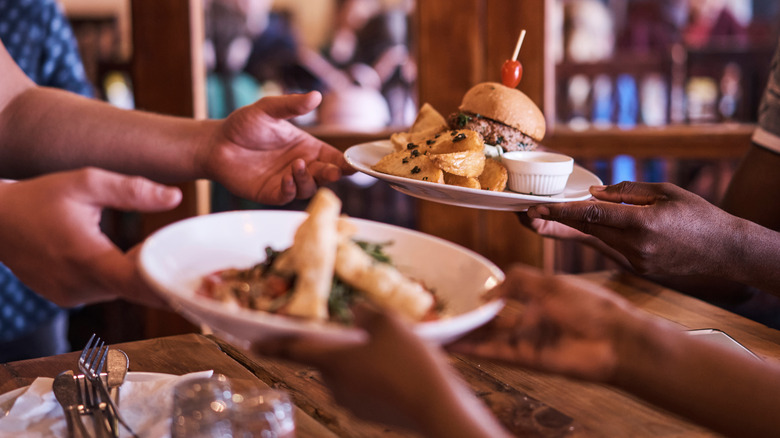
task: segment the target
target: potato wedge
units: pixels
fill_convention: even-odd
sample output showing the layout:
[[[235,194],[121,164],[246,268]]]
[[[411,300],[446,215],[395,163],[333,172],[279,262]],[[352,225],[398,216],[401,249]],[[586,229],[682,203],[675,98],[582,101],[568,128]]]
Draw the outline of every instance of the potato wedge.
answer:
[[[465,177],[444,172],[444,180],[445,184],[475,189],[481,189],[481,186],[477,178],[469,177]]]
[[[448,129],[447,123],[444,117],[429,104],[425,103],[421,108],[413,124],[408,132],[401,132],[392,134],[390,138],[395,150],[398,151],[406,148],[409,143],[418,144],[423,143],[427,140],[433,138],[435,135]]]
[[[481,136],[477,132],[470,130],[451,130],[440,133],[432,138],[426,140],[422,146],[427,150],[429,154],[444,154],[456,152],[473,151],[483,152],[484,148],[484,143]]]
[[[373,170],[391,175],[438,183],[444,183],[443,171],[436,165],[431,160],[428,156],[420,153],[418,147],[414,148],[406,149],[394,152],[385,156],[372,167]]]
[[[390,139],[395,151],[405,150],[409,144],[414,144],[418,145],[425,144],[426,141],[433,138],[442,131],[438,129],[429,129],[429,130],[418,132],[403,132],[391,134]]]
[[[477,178],[482,188],[482,189],[494,191],[504,191],[506,187],[508,176],[507,170],[502,163],[495,159],[489,158],[485,160],[483,173]]]
[[[468,151],[439,154],[429,154],[431,161],[438,166],[445,172],[464,177],[471,178],[475,178],[483,173],[484,165],[486,159],[484,153],[481,151]]]
[[[446,119],[435,109],[428,103],[424,103],[420,109],[416,118],[411,127],[410,132],[423,132],[433,130],[440,132],[448,129],[448,125]]]

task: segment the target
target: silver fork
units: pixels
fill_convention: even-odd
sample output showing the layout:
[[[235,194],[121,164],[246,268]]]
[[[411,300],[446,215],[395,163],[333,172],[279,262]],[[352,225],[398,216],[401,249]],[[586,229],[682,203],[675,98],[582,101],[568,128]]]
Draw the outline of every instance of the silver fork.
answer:
[[[96,388],[92,384],[85,375],[75,376],[78,387],[77,394],[80,407],[80,413],[92,416],[94,430],[96,438],[102,438],[117,437],[118,433],[113,428],[114,421],[112,421],[113,416],[106,409],[106,404],[101,402],[98,396]]]
[[[107,410],[109,417],[109,424],[113,425],[112,417],[118,421],[133,437],[137,437],[133,430],[122,418],[116,405],[109,393],[105,383],[100,375],[104,366],[110,348],[98,337],[95,341],[96,335],[92,334],[79,359],[79,369],[90,382],[93,389],[96,387],[100,394],[95,394],[98,402],[102,399],[106,404]],[[118,436],[118,430],[113,430],[114,436]]]

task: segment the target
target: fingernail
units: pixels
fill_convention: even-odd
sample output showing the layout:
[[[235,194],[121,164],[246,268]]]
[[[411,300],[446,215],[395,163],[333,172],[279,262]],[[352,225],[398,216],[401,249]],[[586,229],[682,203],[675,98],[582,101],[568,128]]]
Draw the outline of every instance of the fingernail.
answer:
[[[606,190],[606,186],[604,185],[595,185],[590,187],[590,191],[593,192],[601,192]]]
[[[182,195],[181,191],[177,187],[159,186],[157,189],[157,195],[159,200],[165,201],[172,202],[176,201],[177,202],[181,199]]]

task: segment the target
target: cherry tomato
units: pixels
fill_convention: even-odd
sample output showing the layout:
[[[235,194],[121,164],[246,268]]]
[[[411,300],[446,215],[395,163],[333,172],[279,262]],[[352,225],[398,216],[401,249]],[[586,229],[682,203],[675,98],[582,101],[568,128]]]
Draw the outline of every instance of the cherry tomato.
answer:
[[[519,61],[515,60],[506,60],[503,65],[501,71],[502,83],[506,86],[511,88],[515,88],[519,83],[522,77],[523,69],[522,65]]]

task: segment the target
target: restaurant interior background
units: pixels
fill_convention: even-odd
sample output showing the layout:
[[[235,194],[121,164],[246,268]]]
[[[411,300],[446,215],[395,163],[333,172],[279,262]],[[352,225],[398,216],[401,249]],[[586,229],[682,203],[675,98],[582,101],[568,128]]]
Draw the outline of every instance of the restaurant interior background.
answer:
[[[323,92],[323,103],[317,111],[294,121],[304,129],[342,149],[366,141],[381,139],[410,125],[421,103],[430,102],[445,115],[455,109],[464,90],[478,81],[499,80],[501,62],[510,56],[520,29],[529,30],[519,57],[526,71],[519,87],[541,106],[549,124],[543,145],[568,154],[607,183],[625,180],[674,182],[717,204],[742,153],[746,150],[780,28],[780,5],[774,0],[450,0],[116,0],[61,0],[73,25],[86,68],[101,98],[119,106],[166,112],[165,104],[156,109],[147,96],[171,100],[150,80],[170,65],[142,59],[151,51],[162,51],[176,43],[178,24],[163,32],[149,25],[182,14],[191,51],[190,66],[175,65],[179,72],[191,73],[194,103],[180,115],[217,118],[262,96],[316,89]],[[515,262],[531,263],[551,272],[571,273],[614,268],[611,262],[588,248],[541,238],[522,228],[513,213],[483,211],[438,205],[408,197],[365,175],[356,175],[334,185],[347,214],[421,230],[453,241],[483,254],[503,268]],[[166,312],[150,311],[123,302],[88,306],[74,312],[71,339],[80,346],[82,337],[95,330],[94,317],[105,320],[104,337],[112,343],[196,329]],[[173,215],[141,215],[107,210],[103,219],[105,231],[124,249],[139,243],[152,229],[193,214],[248,208],[274,208],[235,198],[219,186],[202,181],[192,187],[193,202]],[[303,200],[281,208],[304,209]],[[168,52],[151,57],[181,59]],[[132,46],[150,42],[143,52]],[[80,325],[91,318],[90,327]]]

